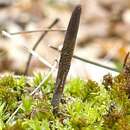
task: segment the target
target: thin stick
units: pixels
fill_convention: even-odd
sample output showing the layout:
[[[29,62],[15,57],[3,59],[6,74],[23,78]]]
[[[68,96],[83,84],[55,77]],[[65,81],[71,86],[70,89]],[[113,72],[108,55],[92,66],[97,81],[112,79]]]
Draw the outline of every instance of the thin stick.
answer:
[[[61,56],[60,58],[58,72],[56,80],[55,88],[51,104],[52,104],[53,108],[53,113],[56,114],[57,114],[58,107],[62,96],[65,82],[70,68],[72,56],[73,56],[73,53],[75,45],[77,34],[79,26],[81,10],[81,6],[79,4],[78,7],[77,5],[72,13],[72,16],[71,16],[69,24],[67,30],[64,41],[63,47],[61,52]]]
[[[55,70],[56,68],[56,64],[58,63],[55,62],[52,68],[48,74],[46,76],[40,83],[40,84],[28,95],[31,96],[37,92],[46,81],[51,75]],[[22,106],[23,104],[21,100],[21,103],[17,108],[12,114],[9,118],[6,123],[8,124],[10,121],[17,113]]]
[[[9,118],[6,123],[8,124],[13,117],[17,114],[18,110],[22,107],[23,103],[21,103],[14,112]]]
[[[126,77],[130,79],[130,52],[128,52],[124,60],[123,68],[123,72],[126,76]]]
[[[116,72],[120,73],[122,71],[120,71],[115,68],[110,67],[100,64],[99,63],[88,60],[75,55],[73,56],[76,60],[77,59],[81,61],[89,63],[97,66],[100,67],[110,70]]]
[[[29,54],[30,54],[35,57],[45,65],[49,68],[52,68],[52,66],[47,60],[42,57],[37,53],[31,49],[30,49],[26,47],[23,48],[29,52]]]
[[[45,31],[38,39],[36,43],[34,45],[32,49],[34,52],[41,41],[45,36],[48,32],[49,31]],[[25,68],[24,75],[27,75],[28,73],[29,68],[32,56],[32,54],[29,54],[28,60]],[[51,29],[59,20],[60,19],[55,19],[52,24],[47,28],[50,28]]]
[[[128,52],[125,58],[124,63],[122,74],[124,75],[125,79],[125,84],[124,89],[126,92],[127,95],[128,93],[128,99],[130,99],[130,52]]]
[[[41,30],[35,30],[27,31],[13,32],[11,33],[10,31],[10,35],[17,35],[29,33],[36,33],[48,31],[48,32],[51,31],[56,31],[65,32],[67,30],[63,29],[43,29]]]
[[[120,73],[122,71],[120,71],[115,68],[109,67],[96,62],[86,59],[80,57],[75,55],[73,55],[73,59],[74,58],[83,62],[87,63],[98,66],[99,67],[101,67],[112,71]],[[57,51],[61,52],[62,51],[57,48],[52,46],[51,47],[50,45],[51,48]]]
[[[26,44],[20,44],[23,48],[33,56],[35,57],[45,65],[50,68],[52,68],[52,65],[46,60],[37,53],[31,49],[29,48],[28,47]],[[4,31],[2,32],[3,34],[4,35],[11,39],[14,37],[7,32]]]
[[[123,65],[123,69],[124,68],[128,61],[127,61],[130,56],[130,52],[129,51],[125,57]]]
[[[50,75],[51,77],[51,75],[54,71],[56,69],[56,65],[57,63],[56,61],[52,68],[50,72],[48,74],[40,83],[30,94],[30,96],[31,96],[36,93],[36,90],[37,92],[40,88],[49,77]]]

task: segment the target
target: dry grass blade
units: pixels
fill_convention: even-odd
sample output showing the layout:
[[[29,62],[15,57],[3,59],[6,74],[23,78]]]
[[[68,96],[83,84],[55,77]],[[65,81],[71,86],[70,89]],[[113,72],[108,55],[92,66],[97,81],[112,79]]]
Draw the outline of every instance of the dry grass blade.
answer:
[[[23,48],[33,56],[35,57],[45,65],[49,68],[52,68],[52,66],[47,60],[42,57],[37,53],[31,49],[29,48],[28,47],[26,44],[20,44]],[[11,36],[8,32],[2,31],[3,35],[7,36],[8,38],[13,39],[12,34]]]
[[[126,56],[124,61],[123,72],[122,72],[125,77],[126,81],[125,86],[126,93],[128,94],[128,98],[130,98],[130,52],[128,52]]]
[[[51,31],[56,31],[65,32],[67,30],[63,29],[55,29],[57,28],[53,29],[46,28],[41,30],[36,30],[26,31],[14,32],[10,32],[10,35],[18,35],[32,33],[36,33],[48,31],[48,32]]]
[[[73,55],[73,59],[74,58],[83,62],[87,63],[98,66],[99,67],[101,67],[115,72],[121,72],[115,68],[114,68],[100,64],[96,62],[88,60],[89,59],[85,59],[75,55]],[[57,51],[60,51],[58,48],[51,46],[50,45],[51,48]]]
[[[60,102],[64,87],[64,86],[68,72],[69,72],[71,61],[72,58],[75,45],[77,34],[79,26],[81,10],[81,6],[79,4],[74,10],[70,19],[70,20],[67,30],[66,35],[64,41],[63,47],[61,52],[61,56],[60,58],[58,72],[57,76],[56,81],[55,89],[52,101],[52,104],[53,108],[55,114],[57,110]]]
[[[124,60],[123,71],[124,74],[128,77],[130,77],[130,53],[128,52]]]
[[[57,62],[55,62],[53,66],[50,71],[49,73],[48,71],[48,74],[46,76],[40,83],[29,95],[31,96],[35,94],[41,87],[52,74],[54,71],[55,71]],[[8,124],[14,117],[22,106],[23,104],[22,102],[12,114],[9,118],[6,123]]]
[[[37,47],[41,41],[45,36],[48,32],[49,31],[45,31],[39,38],[35,44],[34,45],[32,49],[33,51],[36,50]],[[24,74],[27,75],[28,73],[29,68],[32,56],[32,54],[30,54],[28,58],[27,64],[26,65]],[[51,29],[59,20],[60,19],[55,19],[52,23],[48,28]]]

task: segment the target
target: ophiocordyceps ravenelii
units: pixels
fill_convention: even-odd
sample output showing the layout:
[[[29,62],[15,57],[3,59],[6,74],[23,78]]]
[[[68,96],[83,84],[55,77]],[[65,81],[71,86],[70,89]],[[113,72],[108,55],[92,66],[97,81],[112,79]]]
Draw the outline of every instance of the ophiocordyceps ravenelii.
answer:
[[[75,45],[77,34],[79,26],[81,10],[81,5],[77,5],[72,13],[72,16],[71,16],[69,24],[67,30],[64,41],[63,47],[61,52],[61,56],[60,58],[58,72],[56,80],[55,88],[53,97],[52,102],[52,104],[54,112],[56,111],[59,105],[62,95],[66,78],[70,68],[72,56],[73,56],[73,53]]]

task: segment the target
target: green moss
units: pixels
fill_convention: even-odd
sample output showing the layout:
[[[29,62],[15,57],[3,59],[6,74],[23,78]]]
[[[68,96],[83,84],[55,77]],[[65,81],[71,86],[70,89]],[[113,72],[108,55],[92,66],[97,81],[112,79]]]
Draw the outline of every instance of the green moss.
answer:
[[[25,77],[15,78],[11,75],[0,78],[0,130],[13,130],[17,129],[22,130],[39,130],[43,129],[48,130],[130,130],[130,105],[129,96],[127,92],[126,86],[127,82],[126,78],[121,74],[115,77],[111,77],[112,82],[108,83],[110,80],[104,79],[103,84],[99,84],[94,81],[88,80],[90,81],[84,81],[79,78],[73,79],[66,84],[63,97],[60,106],[60,114],[56,117],[53,115],[52,110],[51,101],[53,93],[54,85],[54,81],[51,76],[41,87],[36,93],[30,96],[30,94],[40,83],[44,78],[44,75],[39,74],[35,74],[33,81],[29,81],[30,86],[27,85]],[[7,125],[6,122],[11,115],[19,105],[19,101],[23,103],[22,107],[19,110],[13,117]],[[108,88],[106,85],[109,85],[109,90]]]
[[[100,89],[97,83],[93,81],[90,80],[87,82],[84,81],[79,78],[78,78],[71,80],[65,87],[65,93],[71,94],[70,95],[70,96],[78,98],[76,97],[78,97],[82,99],[84,102],[86,99],[90,99],[88,98],[92,95],[91,94],[93,95],[99,91]]]
[[[14,110],[17,106],[18,101],[21,100],[22,93],[23,93],[26,82],[25,78],[21,76],[21,78],[17,79],[19,78],[15,79],[13,76],[9,75],[6,75],[8,76],[5,76],[1,78],[0,79],[0,101],[6,103],[7,107],[5,108],[9,111],[14,111]]]

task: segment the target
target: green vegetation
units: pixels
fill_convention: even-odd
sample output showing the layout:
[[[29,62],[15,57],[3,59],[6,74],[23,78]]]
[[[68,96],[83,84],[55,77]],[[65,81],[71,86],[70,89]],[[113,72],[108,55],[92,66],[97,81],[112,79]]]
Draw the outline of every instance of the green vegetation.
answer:
[[[31,96],[30,94],[39,84],[45,76],[39,74],[35,74],[33,80],[28,81],[25,77],[15,78],[14,76],[10,75],[0,78],[0,130],[130,130],[130,105],[128,89],[126,86],[126,81],[125,76],[121,74],[113,78],[110,74],[105,76],[102,84],[98,84],[95,82],[90,80],[88,81],[84,81],[79,78],[73,79],[67,83],[64,90],[64,94],[61,101],[59,108],[59,112],[57,116],[53,116],[53,109],[51,105],[51,100],[53,95],[54,85],[54,80],[50,77],[41,87],[36,93]],[[19,106],[22,101],[22,105],[18,111],[9,122],[7,122],[9,118],[12,114]]]

